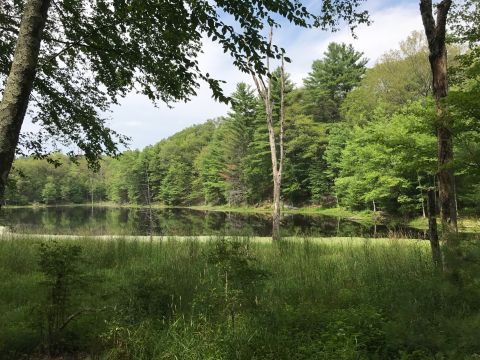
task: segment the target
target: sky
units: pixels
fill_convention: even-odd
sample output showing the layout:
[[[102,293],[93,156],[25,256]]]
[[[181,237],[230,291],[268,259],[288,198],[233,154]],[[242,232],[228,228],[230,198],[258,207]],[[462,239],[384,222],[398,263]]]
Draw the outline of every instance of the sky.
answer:
[[[368,0],[363,7],[369,11],[373,23],[369,26],[363,25],[356,29],[357,40],[353,38],[348,27],[334,33],[321,31],[317,29],[304,29],[289,25],[274,31],[274,42],[286,49],[287,55],[293,61],[286,65],[286,70],[297,85],[301,85],[310,70],[313,61],[321,58],[329,43],[333,41],[351,43],[357,51],[362,51],[369,60],[368,66],[373,66],[382,54],[394,48],[414,30],[423,30],[418,7],[418,0]],[[185,128],[227,114],[229,106],[216,102],[211,96],[211,92],[204,83],[195,97],[186,103],[173,104],[173,109],[161,104],[156,107],[144,96],[133,93],[120,100],[119,105],[112,108],[112,112],[108,114],[110,127],[120,133],[131,137],[129,149],[140,149],[164,139]],[[214,77],[226,81],[223,87],[225,94],[231,94],[237,83],[243,81],[251,84],[252,82],[248,75],[242,73],[235,68],[230,57],[224,54],[221,47],[207,40],[204,44],[204,52],[199,59],[200,67]]]

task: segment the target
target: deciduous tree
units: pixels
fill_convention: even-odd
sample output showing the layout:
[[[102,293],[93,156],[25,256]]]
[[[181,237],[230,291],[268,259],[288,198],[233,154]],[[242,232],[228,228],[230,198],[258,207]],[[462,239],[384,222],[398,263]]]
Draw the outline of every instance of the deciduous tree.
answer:
[[[437,117],[438,163],[438,171],[437,175],[438,179],[440,213],[442,225],[445,231],[457,229],[457,211],[455,203],[455,183],[453,163],[453,133],[454,119],[448,113],[443,99],[448,96],[447,62],[446,34],[447,18],[453,0],[443,0],[436,5],[436,18],[434,18],[434,12],[432,0],[420,0],[420,11],[428,43],[429,51],[429,58],[433,80],[432,85]]]

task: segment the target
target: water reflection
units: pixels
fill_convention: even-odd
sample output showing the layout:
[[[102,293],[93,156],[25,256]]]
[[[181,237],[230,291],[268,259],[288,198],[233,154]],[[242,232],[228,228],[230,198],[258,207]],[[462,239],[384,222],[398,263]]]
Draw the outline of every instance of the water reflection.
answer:
[[[268,215],[204,211],[177,208],[161,209],[152,209],[153,229],[150,228],[150,217],[148,209],[123,208],[57,207],[49,208],[29,208],[3,209],[0,218],[0,224],[8,226],[15,232],[52,234],[105,235],[170,235],[214,235],[218,234],[260,236],[271,236],[271,221]],[[405,237],[423,238],[425,233],[405,226],[366,226],[347,220],[342,220],[332,217],[313,215],[284,215],[282,223],[282,236],[289,236],[369,236],[384,237],[394,232]]]

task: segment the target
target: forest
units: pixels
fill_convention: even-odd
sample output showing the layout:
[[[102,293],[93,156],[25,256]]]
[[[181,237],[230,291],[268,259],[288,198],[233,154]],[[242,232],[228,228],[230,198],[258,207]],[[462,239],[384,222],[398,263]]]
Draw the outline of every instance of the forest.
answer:
[[[434,101],[431,95],[432,81],[425,35],[415,31],[395,48],[383,55],[372,68],[367,68],[368,59],[348,44],[330,43],[323,57],[315,61],[300,88],[286,78],[285,135],[285,162],[282,198],[284,206],[295,207],[311,206],[332,207],[340,206],[353,210],[369,210],[410,217],[425,216],[425,189],[435,188],[437,167]],[[90,171],[83,157],[71,159],[57,153],[50,162],[29,157],[17,158],[4,200],[7,204],[20,205],[37,203],[54,204],[109,202],[120,204],[144,204],[157,203],[174,206],[204,205],[255,206],[271,202],[272,192],[270,153],[264,108],[254,89],[241,82],[233,93],[231,110],[226,116],[193,126],[142,150],[127,150],[117,158],[103,157],[99,172]],[[464,214],[478,213],[480,196],[480,133],[477,126],[478,106],[474,100],[478,93],[478,72],[462,58],[460,46],[452,44],[449,49],[452,59],[449,64],[452,75],[448,106],[455,119],[455,184],[457,209]],[[278,68],[274,73],[273,92],[274,111],[279,118]]]

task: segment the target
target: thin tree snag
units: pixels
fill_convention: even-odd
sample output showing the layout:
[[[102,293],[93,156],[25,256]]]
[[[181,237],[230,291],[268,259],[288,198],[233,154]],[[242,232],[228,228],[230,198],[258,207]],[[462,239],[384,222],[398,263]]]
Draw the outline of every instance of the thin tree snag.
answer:
[[[434,188],[427,191],[427,198],[428,226],[430,242],[432,254],[432,258],[434,265],[436,269],[442,269],[443,265],[442,256],[440,247],[438,233],[437,228],[436,215],[435,192]]]
[[[433,5],[431,0],[420,0],[420,10],[429,48],[429,60],[431,67],[433,82],[433,92],[435,99],[437,123],[438,163],[438,182],[440,215],[443,228],[445,235],[452,231],[457,231],[457,216],[455,204],[454,172],[453,165],[453,118],[447,113],[445,105],[442,99],[448,95],[447,60],[447,53],[445,41],[446,37],[446,23],[448,13],[452,4],[452,0],[443,0],[437,6],[436,21],[433,14]]]
[[[35,77],[43,31],[46,23],[48,11],[52,0],[28,0],[25,5],[11,67],[3,93],[3,97],[0,103],[0,207],[3,201],[7,178],[11,169],[23,121],[27,108]]]
[[[284,97],[285,85],[284,62],[283,55],[280,70],[280,116],[279,123],[280,127],[279,146],[279,156],[277,156],[277,145],[273,121],[272,86],[272,77],[270,73],[270,56],[267,54],[266,65],[269,75],[268,86],[266,86],[262,77],[258,75],[251,69],[251,73],[258,92],[263,101],[266,113],[266,117],[268,132],[271,157],[272,166],[273,188],[272,232],[272,241],[280,240],[281,204],[280,206],[281,194],[281,189],[284,155],[284,126],[285,120]],[[269,51],[272,45],[272,28],[270,28],[269,37]]]

